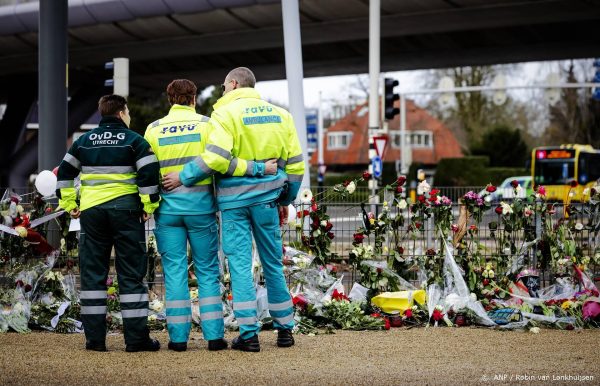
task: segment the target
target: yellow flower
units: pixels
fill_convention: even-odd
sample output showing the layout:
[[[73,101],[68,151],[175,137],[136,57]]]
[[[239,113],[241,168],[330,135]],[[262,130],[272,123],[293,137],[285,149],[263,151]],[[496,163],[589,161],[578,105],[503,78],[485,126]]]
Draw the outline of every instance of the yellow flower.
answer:
[[[370,218],[372,219],[369,219],[371,225],[373,225],[375,223],[375,219],[374,218]]]
[[[570,306],[571,308],[573,304],[574,303],[568,300],[564,302],[563,302],[561,306],[562,309],[567,310]]]
[[[115,287],[109,287],[107,291],[107,294],[110,295],[114,295],[116,291]]]

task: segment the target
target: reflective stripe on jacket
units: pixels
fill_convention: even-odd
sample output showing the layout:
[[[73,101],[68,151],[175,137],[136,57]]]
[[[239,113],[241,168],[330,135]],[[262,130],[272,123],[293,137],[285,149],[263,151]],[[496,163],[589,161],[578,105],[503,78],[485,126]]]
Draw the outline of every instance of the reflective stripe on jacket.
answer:
[[[300,145],[292,117],[288,112],[261,99],[257,91],[252,88],[243,88],[233,90],[222,97],[214,106],[214,110],[210,122],[213,128],[206,146],[206,150],[198,161],[186,164],[183,175],[201,163],[208,171],[221,173],[217,178],[217,199],[220,209],[225,209],[248,206],[279,199],[280,204],[287,205],[296,198],[303,176],[305,167]],[[279,168],[277,174],[251,178],[252,161],[247,162],[243,160],[265,161],[269,159],[278,159]]]
[[[102,117],[99,127],[83,135],[75,141],[60,163],[57,178],[57,189],[56,193],[59,199],[59,205],[67,211],[79,207],[82,211],[124,195],[133,194],[139,194],[145,212],[152,213],[158,206],[160,198],[159,193],[159,168],[158,161],[147,141],[138,134],[128,128],[118,117]],[[80,205],[77,204],[77,193],[74,186],[74,180],[80,174],[81,183],[80,192]]]
[[[194,160],[204,149],[212,126],[208,124],[209,118],[203,115],[197,114],[194,107],[175,104],[171,108],[168,115],[150,124],[146,130],[145,137],[150,144],[159,161],[160,171],[163,176],[171,172],[180,172],[186,163]],[[188,186],[182,186],[169,192],[161,190],[162,200],[158,210],[159,213],[178,215],[187,214],[207,214],[216,212],[216,205],[214,197],[212,173],[206,173],[185,181]]]

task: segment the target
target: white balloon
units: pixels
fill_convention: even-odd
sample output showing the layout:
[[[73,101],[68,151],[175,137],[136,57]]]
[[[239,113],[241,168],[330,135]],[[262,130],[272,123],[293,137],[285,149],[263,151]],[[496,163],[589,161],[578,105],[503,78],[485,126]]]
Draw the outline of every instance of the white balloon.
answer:
[[[51,196],[55,193],[57,182],[57,178],[52,171],[46,170],[40,172],[37,177],[35,181],[35,186],[38,191],[45,197]]]
[[[288,207],[288,223],[295,220],[297,216],[296,209],[291,203]]]

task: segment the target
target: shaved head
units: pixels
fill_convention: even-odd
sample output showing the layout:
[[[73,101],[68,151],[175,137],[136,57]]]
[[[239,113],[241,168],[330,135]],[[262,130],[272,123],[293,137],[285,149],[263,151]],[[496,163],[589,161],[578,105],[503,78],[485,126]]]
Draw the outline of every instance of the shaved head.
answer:
[[[238,83],[240,87],[246,87],[253,88],[256,83],[256,79],[252,71],[245,67],[239,67],[230,71],[227,75],[225,79],[226,83],[232,80],[234,80]]]

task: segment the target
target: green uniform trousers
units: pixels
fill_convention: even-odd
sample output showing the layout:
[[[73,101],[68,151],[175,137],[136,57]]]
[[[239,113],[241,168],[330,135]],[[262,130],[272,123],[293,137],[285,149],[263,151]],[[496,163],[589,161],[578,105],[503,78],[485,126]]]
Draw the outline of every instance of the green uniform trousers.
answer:
[[[143,281],[147,266],[147,260],[144,224],[142,218],[142,207],[138,195],[125,195],[85,210],[81,214],[81,230],[79,244],[81,287],[80,299],[81,307],[81,316],[87,342],[104,343],[106,334],[107,290],[106,284],[109,268],[111,251],[114,245],[116,255],[116,265],[121,311],[123,319],[125,344],[142,344],[150,338],[147,325],[148,305],[148,291]]]

